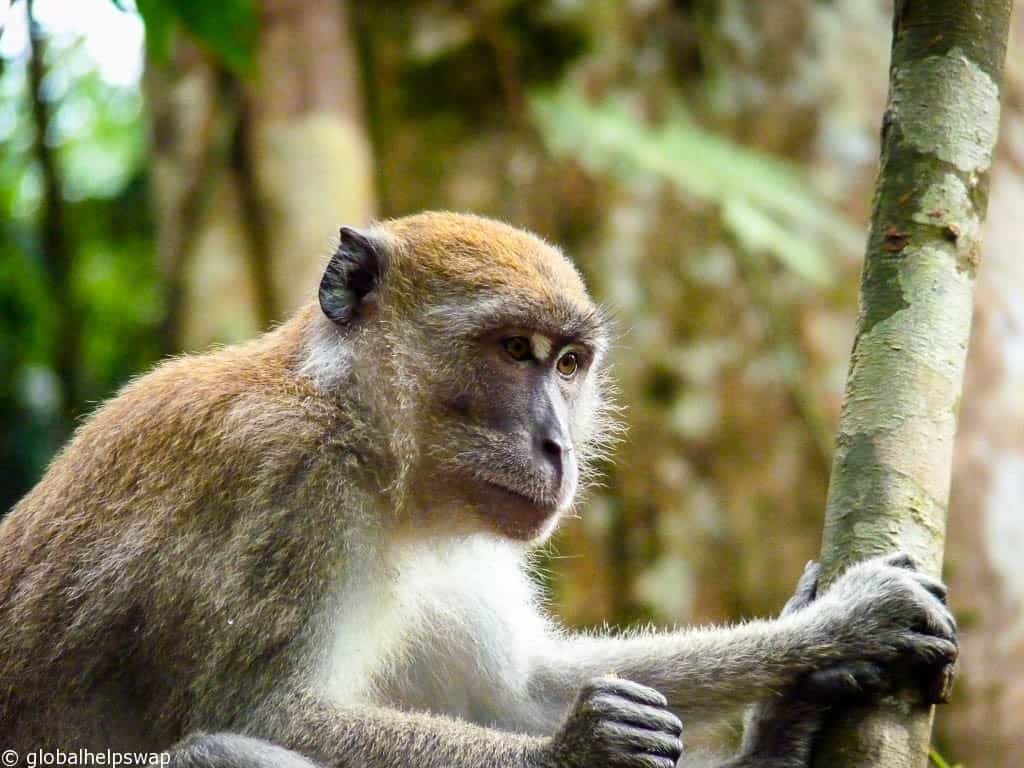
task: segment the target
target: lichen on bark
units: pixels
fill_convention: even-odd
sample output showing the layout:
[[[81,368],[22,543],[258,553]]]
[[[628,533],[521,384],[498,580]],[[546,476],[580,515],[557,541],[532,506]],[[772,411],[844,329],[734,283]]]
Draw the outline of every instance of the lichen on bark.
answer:
[[[981,172],[989,168],[998,128],[999,90],[992,78],[978,65],[966,58],[961,48],[954,47],[940,55],[930,56],[895,67],[893,74],[892,110],[909,145],[952,165],[964,172]]]

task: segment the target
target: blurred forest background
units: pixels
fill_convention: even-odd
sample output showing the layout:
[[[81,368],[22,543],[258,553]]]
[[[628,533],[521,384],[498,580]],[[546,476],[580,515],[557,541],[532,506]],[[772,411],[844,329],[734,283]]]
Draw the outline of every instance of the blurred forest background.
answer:
[[[620,321],[615,364],[629,431],[601,488],[553,544],[547,569],[560,611],[570,624],[716,621],[775,612],[818,547],[832,442],[853,331],[857,287],[887,82],[892,3],[876,0],[478,0],[474,2],[303,0],[19,0],[8,7],[0,51],[0,510],[7,509],[35,482],[78,418],[159,357],[251,337],[311,297],[338,225],[434,208],[477,211],[532,229],[565,246]],[[1024,204],[1024,13],[1018,11],[1007,65],[1004,111],[961,419],[948,541],[947,574],[963,631],[964,657],[955,702],[939,712],[937,739],[945,754],[971,767],[1024,765],[1024,263],[1019,218]]]

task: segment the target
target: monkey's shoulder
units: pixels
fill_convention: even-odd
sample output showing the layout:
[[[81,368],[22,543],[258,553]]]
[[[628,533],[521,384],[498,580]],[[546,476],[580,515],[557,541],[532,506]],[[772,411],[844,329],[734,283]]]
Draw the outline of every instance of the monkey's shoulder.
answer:
[[[283,501],[281,495],[296,491],[313,470],[328,460],[327,453],[343,454],[352,422],[344,410],[318,397],[264,338],[244,345],[170,359],[131,382],[87,418],[35,488],[18,505],[11,516],[20,517],[32,509],[34,515],[58,516],[66,522],[83,517],[82,525],[94,525],[105,517],[145,516],[152,519],[166,512],[231,506],[261,495]]]

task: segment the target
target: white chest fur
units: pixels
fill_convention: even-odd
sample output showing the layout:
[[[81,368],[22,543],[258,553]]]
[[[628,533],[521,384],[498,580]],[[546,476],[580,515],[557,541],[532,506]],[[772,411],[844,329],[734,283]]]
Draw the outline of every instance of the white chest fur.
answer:
[[[523,554],[511,544],[483,537],[474,537],[398,550],[365,565],[359,578],[349,583],[334,606],[323,680],[331,697],[343,704],[368,703],[443,713],[483,724],[529,727],[531,709],[527,689],[531,661],[547,637],[546,621],[536,607],[535,591],[523,566]]]

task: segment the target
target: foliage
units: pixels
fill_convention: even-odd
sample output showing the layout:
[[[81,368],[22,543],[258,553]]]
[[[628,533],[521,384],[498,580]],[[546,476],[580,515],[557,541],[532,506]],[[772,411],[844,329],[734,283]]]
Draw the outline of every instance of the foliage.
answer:
[[[952,765],[935,749],[933,748],[929,750],[929,761],[937,768],[965,768],[960,764]]]
[[[45,139],[57,154],[76,258],[72,276],[78,324],[83,342],[80,370],[85,398],[92,402],[108,396],[122,381],[151,362],[156,351],[152,332],[162,312],[158,279],[152,257],[152,227],[144,170],[146,146],[140,91],[107,83],[76,41],[64,47],[50,42],[44,94],[52,115]],[[24,60],[7,60],[0,72],[0,361],[0,419],[6,426],[0,439],[0,507],[6,508],[32,484],[64,435],[66,426],[59,423],[60,392],[51,367],[54,356],[54,318],[72,309],[56,305],[50,290],[38,230],[42,191],[32,149],[34,133]]]
[[[161,61],[167,59],[175,32],[181,28],[221,60],[228,69],[244,77],[252,76],[255,68],[255,42],[258,29],[258,21],[254,0],[219,0],[212,2],[205,0],[138,0],[138,7],[146,25],[147,46],[152,57]],[[123,8],[122,0],[113,0],[118,6]]]
[[[558,89],[539,94],[532,101],[534,113],[553,153],[575,155],[588,169],[628,180],[638,174],[651,174],[667,180],[684,194],[718,205],[724,222],[742,247],[767,250],[797,274],[822,285],[834,279],[834,268],[826,254],[828,246],[855,247],[861,236],[814,191],[796,168],[783,161],[740,146],[698,127],[677,104],[659,125],[649,126],[637,117],[628,96],[618,92],[596,105],[588,103],[581,92],[568,83]]]

